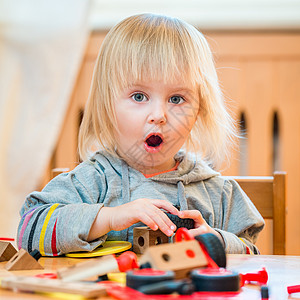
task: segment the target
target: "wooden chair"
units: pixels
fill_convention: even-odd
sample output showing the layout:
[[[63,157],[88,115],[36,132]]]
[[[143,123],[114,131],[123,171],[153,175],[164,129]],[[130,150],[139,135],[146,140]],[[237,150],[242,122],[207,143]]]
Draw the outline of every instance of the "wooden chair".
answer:
[[[51,170],[51,178],[49,179],[52,179],[58,175],[62,173],[64,173],[70,171],[70,169],[68,168],[55,168]]]
[[[264,219],[273,219],[273,255],[286,255],[286,172],[274,172],[273,176],[230,176],[236,180],[252,201]]]

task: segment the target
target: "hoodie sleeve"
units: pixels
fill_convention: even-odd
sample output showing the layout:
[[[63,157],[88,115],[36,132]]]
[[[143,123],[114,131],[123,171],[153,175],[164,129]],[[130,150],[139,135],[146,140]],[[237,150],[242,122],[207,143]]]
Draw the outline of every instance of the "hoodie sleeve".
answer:
[[[264,228],[264,220],[254,205],[245,193],[235,181],[230,179],[231,180],[225,180],[222,196],[222,206],[223,210],[221,214],[222,216],[221,224],[220,228],[213,228],[220,233],[224,241],[226,253],[255,254],[259,254],[258,248],[254,245],[257,239],[259,232]]]
[[[90,251],[105,242],[106,235],[89,243],[87,239],[90,229],[99,211],[103,205],[101,203],[106,190],[104,174],[99,171],[90,163],[87,162],[80,165],[72,171],[68,173],[60,174],[47,184],[41,192],[32,192],[27,198],[20,212],[21,218],[18,229],[18,238],[17,236],[18,249],[23,248],[29,252],[37,248],[42,255],[55,256],[70,252],[79,251]]]

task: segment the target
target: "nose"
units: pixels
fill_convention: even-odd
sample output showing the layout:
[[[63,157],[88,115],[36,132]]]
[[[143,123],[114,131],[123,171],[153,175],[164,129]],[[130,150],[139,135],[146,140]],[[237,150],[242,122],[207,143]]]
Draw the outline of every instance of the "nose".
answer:
[[[157,125],[161,125],[165,124],[167,120],[166,115],[166,108],[164,103],[154,103],[152,107],[150,113],[148,117],[148,123]]]

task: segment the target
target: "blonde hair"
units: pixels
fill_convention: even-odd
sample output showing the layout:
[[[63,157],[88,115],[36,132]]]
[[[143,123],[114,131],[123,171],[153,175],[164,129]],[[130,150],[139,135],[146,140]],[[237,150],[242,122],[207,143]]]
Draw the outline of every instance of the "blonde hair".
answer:
[[[228,152],[230,143],[235,135],[235,131],[232,120],[225,107],[216,72],[211,51],[205,38],[196,28],[178,19],[165,16],[149,14],[141,14],[126,18],[110,30],[101,46],[94,70],[91,88],[79,134],[79,152],[82,159],[87,159],[91,146],[96,144],[98,148],[102,148],[115,155],[115,145],[114,130],[117,130],[113,101],[121,91],[131,83],[142,80],[145,75],[147,79],[160,79],[166,81],[179,76],[184,80],[190,82],[198,87],[200,105],[197,120],[183,148],[187,151],[196,154],[214,166],[219,166]]]

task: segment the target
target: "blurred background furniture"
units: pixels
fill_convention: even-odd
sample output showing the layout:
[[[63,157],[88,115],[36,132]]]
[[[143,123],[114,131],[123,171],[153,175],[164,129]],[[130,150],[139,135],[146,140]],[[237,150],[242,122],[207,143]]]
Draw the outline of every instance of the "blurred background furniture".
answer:
[[[252,201],[264,219],[272,219],[273,221],[272,231],[273,243],[272,241],[273,254],[278,255],[286,255],[286,176],[286,172],[274,172],[273,176],[240,176],[232,177],[236,180]],[[263,249],[263,241],[261,241],[262,247]],[[258,247],[261,248],[259,244],[258,242]]]

